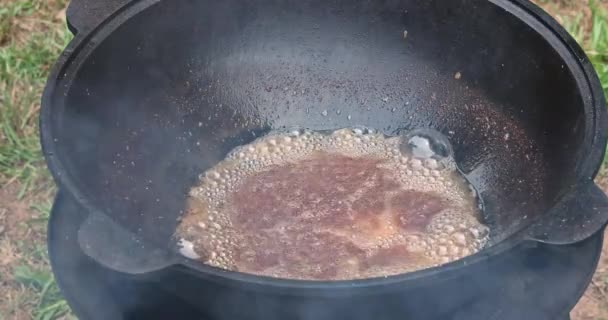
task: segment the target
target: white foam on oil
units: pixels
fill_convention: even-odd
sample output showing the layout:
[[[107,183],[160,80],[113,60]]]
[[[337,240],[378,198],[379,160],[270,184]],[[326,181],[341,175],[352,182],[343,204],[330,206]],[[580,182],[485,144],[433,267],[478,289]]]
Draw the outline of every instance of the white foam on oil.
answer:
[[[178,243],[179,249],[181,254],[190,259],[197,259],[201,258],[196,252],[194,248],[194,243],[191,242],[184,239],[180,239]]]

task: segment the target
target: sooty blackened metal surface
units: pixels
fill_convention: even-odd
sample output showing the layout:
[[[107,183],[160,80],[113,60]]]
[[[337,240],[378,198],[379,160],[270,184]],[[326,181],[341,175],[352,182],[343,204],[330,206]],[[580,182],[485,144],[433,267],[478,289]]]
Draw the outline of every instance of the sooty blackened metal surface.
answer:
[[[203,320],[200,312],[177,297],[166,292],[154,281],[147,282],[135,280],[127,275],[116,272],[102,266],[83,253],[77,240],[80,224],[85,222],[89,215],[74,200],[60,192],[56,198],[49,221],[48,236],[49,254],[52,267],[58,284],[64,296],[68,301],[75,315],[82,320],[133,320],[140,319],[155,320],[178,319],[188,320],[192,319]]]
[[[598,233],[591,238],[576,245],[558,246],[519,247],[470,274],[456,274],[453,278],[443,279],[443,292],[438,292],[424,304],[419,304],[419,300],[432,293],[429,288],[417,288],[412,295],[383,296],[380,309],[374,309],[374,296],[363,301],[353,301],[347,306],[345,301],[331,301],[327,303],[343,304],[339,318],[311,300],[309,305],[286,294],[278,304],[265,305],[264,296],[251,300],[247,292],[225,297],[230,291],[219,284],[201,287],[190,297],[197,307],[180,298],[185,292],[175,292],[195,288],[185,285],[190,280],[167,272],[164,277],[155,278],[150,281],[139,281],[128,275],[115,272],[101,266],[83,253],[76,240],[79,224],[84,222],[89,214],[72,199],[61,192],[54,204],[49,225],[49,247],[51,262],[62,292],[78,317],[83,320],[110,319],[118,320],[135,319],[196,319],[200,320],[235,319],[293,319],[284,317],[285,311],[295,307],[299,309],[299,319],[384,319],[501,320],[533,319],[538,320],[555,320],[564,318],[588,284],[597,264],[602,245],[602,232]],[[234,310],[256,310],[248,314],[239,314]],[[223,315],[216,317],[209,315],[224,311]],[[459,292],[450,297],[446,292]],[[252,308],[250,304],[257,304],[257,308]]]
[[[91,0],[71,0],[66,12],[68,27],[73,34],[80,32],[87,32],[96,27],[97,26],[123,6],[134,1],[130,0],[103,0],[99,1]]]

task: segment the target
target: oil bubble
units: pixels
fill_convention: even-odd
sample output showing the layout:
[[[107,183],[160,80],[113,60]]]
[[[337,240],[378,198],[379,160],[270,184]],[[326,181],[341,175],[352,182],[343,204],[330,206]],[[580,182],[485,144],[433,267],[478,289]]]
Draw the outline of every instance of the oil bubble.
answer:
[[[200,257],[196,252],[194,248],[194,243],[184,239],[180,239],[178,243],[179,250],[181,254],[190,259],[199,259]]]
[[[449,141],[445,136],[436,130],[428,129],[418,129],[406,133],[401,139],[400,148],[401,152],[405,155],[421,159],[432,159],[436,161],[443,162],[452,161],[453,155],[453,150]]]

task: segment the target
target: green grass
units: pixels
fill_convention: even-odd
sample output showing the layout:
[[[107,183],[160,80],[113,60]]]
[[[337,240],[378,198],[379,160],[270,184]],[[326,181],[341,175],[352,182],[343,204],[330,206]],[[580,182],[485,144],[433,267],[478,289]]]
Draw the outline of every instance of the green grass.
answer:
[[[4,42],[8,38],[10,37],[11,29],[11,19],[29,14],[35,9],[32,1],[12,1],[10,2],[4,2],[2,7],[0,7],[0,42]]]
[[[47,269],[33,269],[29,266],[23,265],[15,268],[14,276],[17,281],[31,289],[35,294],[35,306],[32,318],[36,320],[50,320],[65,316],[69,317],[70,309],[66,302],[62,297],[56,284],[52,273]]]
[[[606,97],[608,98],[608,13],[604,10],[595,4],[594,0],[590,0],[590,5],[592,12],[592,28],[589,39],[585,44],[587,53],[596,70]],[[608,164],[608,148],[604,157],[604,165]]]
[[[33,238],[18,239],[15,241],[20,252],[24,253],[20,262],[12,270],[13,282],[22,287],[23,294],[19,296],[19,300],[12,308],[28,309],[31,320],[52,320],[59,319],[64,320],[75,319],[69,306],[59,290],[48,264],[48,253],[44,238]],[[44,234],[49,217],[52,203],[51,199],[45,199],[31,204],[30,211],[32,215],[30,219],[24,222],[37,237]],[[0,305],[0,316],[3,309]],[[15,312],[9,308],[9,312]]]
[[[31,16],[43,8],[44,1],[18,1],[9,3],[8,7],[0,9],[0,39],[4,39],[4,45],[0,46],[0,104],[2,108],[0,115],[0,183],[11,183],[19,180],[21,187],[20,197],[37,186],[45,188],[44,181],[48,181],[48,176],[44,167],[38,139],[37,119],[39,107],[40,94],[45,82],[49,70],[55,60],[70,39],[70,35],[66,27],[60,28],[49,26],[45,32],[34,33],[23,39],[14,39],[2,33],[10,32],[11,26],[10,22],[22,18]],[[45,24],[36,18],[32,18],[36,23]]]
[[[38,136],[38,118],[40,98],[49,70],[71,37],[64,23],[57,18],[57,13],[66,6],[68,0],[0,0],[0,188],[14,183],[19,189],[16,201],[23,201],[30,206],[31,217],[21,225],[15,227],[31,230],[27,239],[12,239],[11,243],[18,249],[18,261],[10,267],[11,274],[4,273],[0,276],[11,277],[10,281],[13,299],[12,305],[0,306],[0,318],[12,319],[15,314],[25,311],[29,318],[36,320],[72,319],[70,308],[61,295],[49,267],[45,240],[46,226],[49,215],[51,199],[54,187],[45,167]]]
[[[582,45],[594,66],[597,72],[606,96],[608,96],[608,13],[593,0],[589,0],[589,6],[591,13],[591,30],[587,33],[583,21],[583,14],[579,13],[575,16],[570,18],[566,17],[562,18],[564,26],[575,39]]]
[[[606,96],[608,96],[608,13],[600,7],[596,5],[591,0],[590,4],[592,12],[592,28],[589,40],[587,46],[587,53],[596,69]]]
[[[579,13],[573,17],[562,17],[563,25],[569,32],[584,48],[590,60],[594,66],[599,78],[606,97],[608,97],[608,13],[594,0],[590,0],[588,4],[591,12],[591,30],[587,31],[584,24],[583,18],[583,14]],[[604,164],[608,166],[608,150],[604,158]]]
[[[21,251],[28,253],[25,261],[13,269],[13,276],[15,281],[26,287],[27,291],[29,295],[23,303],[31,306],[31,316],[33,320],[74,319],[70,309],[67,303],[63,298],[58,288],[53,275],[47,263],[48,259],[46,244],[28,239],[18,241]],[[51,199],[32,204],[31,211],[39,215],[32,217],[27,223],[34,230],[40,232],[44,232],[49,217],[52,204]],[[33,261],[37,262],[42,261],[45,263],[30,263]]]

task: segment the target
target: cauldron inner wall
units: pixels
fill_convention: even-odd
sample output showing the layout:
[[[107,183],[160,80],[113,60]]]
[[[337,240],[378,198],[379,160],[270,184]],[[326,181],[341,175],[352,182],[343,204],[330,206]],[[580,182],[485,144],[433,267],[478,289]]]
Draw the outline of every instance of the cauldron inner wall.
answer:
[[[450,137],[460,166],[479,190],[486,205],[486,219],[493,227],[493,236],[497,241],[526,225],[535,216],[545,211],[562,191],[573,183],[585,127],[582,102],[576,83],[562,59],[543,38],[515,17],[486,0],[429,1],[425,0],[391,0],[379,1],[321,0],[207,1],[176,0],[159,2],[119,26],[108,36],[97,35],[94,40],[100,42],[81,65],[66,93],[55,98],[54,132],[61,159],[77,184],[105,212],[144,237],[165,244],[174,231],[188,190],[199,174],[224,157],[231,148],[250,141],[271,129],[292,126],[325,129],[364,125],[392,135],[412,128],[431,127]]]

